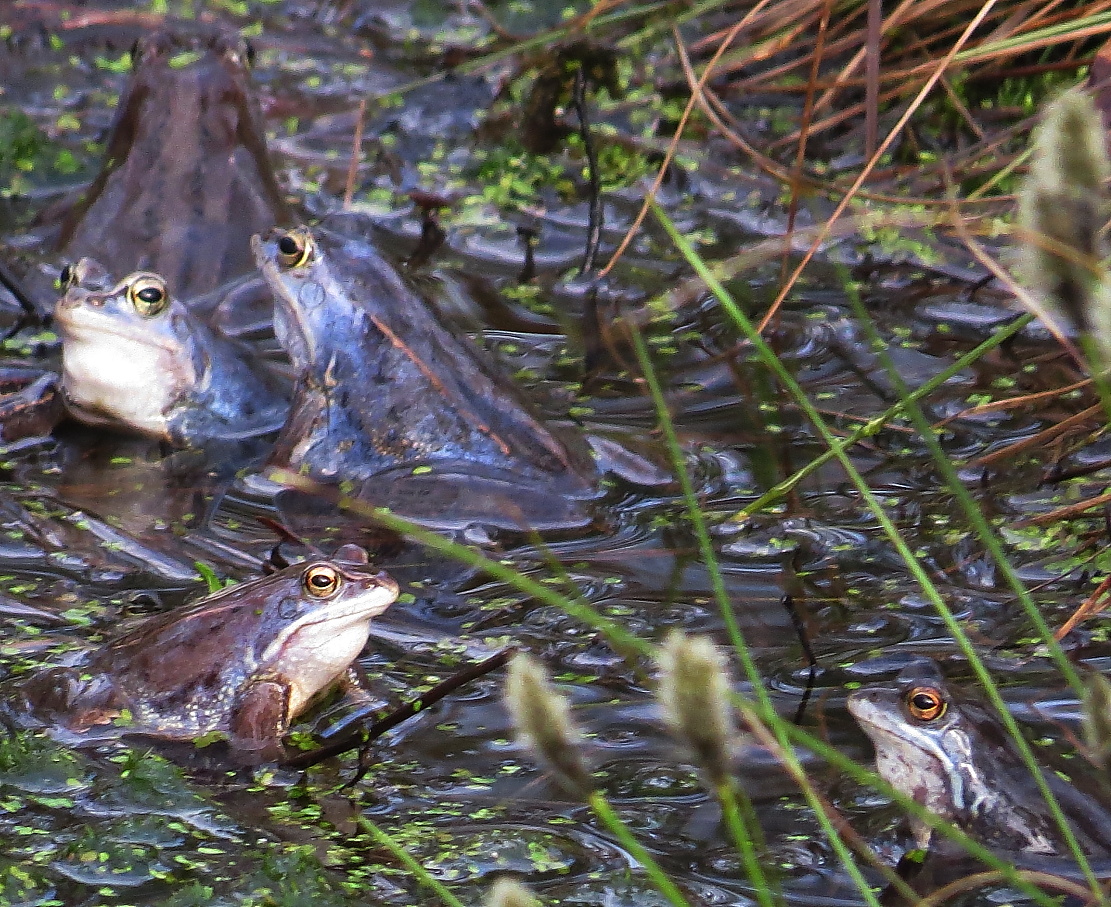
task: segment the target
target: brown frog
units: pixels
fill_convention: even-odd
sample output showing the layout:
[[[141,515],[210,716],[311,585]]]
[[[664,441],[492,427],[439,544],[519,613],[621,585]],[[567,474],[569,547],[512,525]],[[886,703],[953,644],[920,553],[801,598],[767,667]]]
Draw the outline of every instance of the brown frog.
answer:
[[[364,550],[345,544],[332,559],[316,559],[216,593],[186,607],[149,618],[76,665],[43,669],[21,684],[20,695],[30,714],[40,721],[82,734],[99,725],[116,725],[121,731],[168,739],[193,739],[216,731],[225,736],[235,755],[248,763],[282,758],[282,736],[315,696],[339,683],[366,643],[371,620],[385,611],[398,597],[398,585],[387,574],[370,572]]]
[[[1013,853],[1058,856],[1066,852],[1060,832],[1038,788],[1001,722],[985,704],[961,695],[945,682],[936,663],[921,660],[904,668],[893,685],[862,688],[850,694],[847,708],[875,745],[877,771],[891,786],[936,814],[947,819],[992,848]],[[1107,856],[1111,845],[1111,805],[1082,791],[1054,773],[1042,771],[1046,783],[1067,816],[1082,849],[1089,855]],[[924,849],[933,837],[929,826],[916,820],[912,825],[917,844]]]
[[[288,211],[267,155],[264,125],[248,72],[248,47],[237,34],[222,32],[183,35],[162,30],[140,40],[135,48],[133,74],[119,101],[117,114],[109,131],[102,170],[62,222],[56,248],[68,262],[92,255],[120,274],[143,269],[160,273],[179,298],[188,302],[221,290],[231,281],[255,272],[249,243],[252,233],[289,219]]]

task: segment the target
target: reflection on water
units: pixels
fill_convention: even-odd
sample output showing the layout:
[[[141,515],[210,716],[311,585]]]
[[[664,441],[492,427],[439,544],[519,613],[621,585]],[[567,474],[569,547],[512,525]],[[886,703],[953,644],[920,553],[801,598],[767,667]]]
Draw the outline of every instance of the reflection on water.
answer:
[[[77,750],[24,734],[0,742],[0,902],[16,904],[237,903],[271,890],[277,902],[408,904],[425,896],[357,821],[363,815],[385,829],[470,904],[498,873],[521,875],[551,902],[612,907],[663,903],[621,848],[510,741],[497,677],[487,677],[369,747],[370,773],[351,792],[334,790],[353,773],[353,758],[298,773],[229,774],[201,759],[169,760],[129,745]],[[190,453],[67,425],[47,443],[9,452],[0,465],[0,666],[13,678],[70,648],[100,643],[123,618],[177,604],[203,587],[195,561],[235,580],[253,576],[278,540],[260,519],[281,517],[312,541],[365,543],[403,584],[403,598],[378,622],[362,664],[379,696],[397,701],[511,641],[539,655],[572,696],[601,785],[650,850],[697,903],[743,903],[747,884],[712,803],[664,734],[642,666],[628,664],[585,626],[496,582],[352,521],[273,497],[256,473],[267,447],[261,442]],[[793,714],[807,680],[807,664],[783,599],[788,595],[820,662],[807,724],[863,763],[871,752],[844,710],[844,685],[873,679],[853,664],[884,652],[894,670],[902,652],[953,653],[943,626],[835,462],[816,471],[778,506],[741,524],[730,520],[738,510],[824,450],[815,433],[757,365],[712,301],[698,297],[651,337],[697,494],[709,515],[733,613],[783,714]],[[487,341],[536,393],[593,430],[666,461],[651,405],[619,336],[585,396],[577,397],[584,294],[564,273],[576,264],[585,227],[585,206],[551,197],[547,211],[529,215],[537,237],[534,283],[517,284],[526,254],[510,215],[487,205],[448,227],[448,242],[415,279],[452,306],[450,317],[489,328]],[[586,528],[554,534],[542,546],[517,533],[464,526],[454,534],[557,589],[566,583],[629,631],[653,640],[673,626],[725,637],[707,571],[677,495],[645,492],[617,481]],[[339,207],[359,100],[438,70],[400,50],[360,54],[292,0],[266,8],[256,68],[282,177],[311,216]],[[990,667],[1008,680],[1009,702],[1040,729],[1076,710],[1051,671],[1028,658],[1029,628],[940,488],[921,443],[897,420],[854,449],[853,458],[979,645],[1001,647]],[[497,142],[475,133],[497,81],[492,75],[440,80],[405,93],[399,105],[372,107],[365,126],[356,200],[375,217],[375,237],[396,261],[413,248],[419,222],[404,196],[431,166],[477,181],[477,159]],[[870,351],[832,272],[820,264],[773,328],[772,341],[838,431],[845,434],[891,405],[891,383]],[[0,49],[7,101],[30,110],[43,125],[68,115],[77,126],[54,136],[88,174],[90,152],[124,76],[95,62],[118,59],[144,21],[62,29],[57,44],[32,39]],[[987,334],[1003,310],[963,300],[963,286],[940,281],[915,294],[876,276],[864,294],[905,382],[920,385]],[[737,757],[736,775],[750,795],[792,904],[859,904],[801,796],[768,753],[753,746]],[[672,287],[681,270],[666,242],[649,234],[615,273],[608,290],[623,312]],[[818,786],[888,858],[896,852],[895,810],[806,757]],[[754,238],[720,211],[721,172],[706,172],[687,196],[669,195],[683,230],[713,230],[722,257]],[[929,400],[933,417],[949,417],[1043,349],[1035,340],[956,374]],[[1005,523],[1048,507],[1034,467],[967,476],[986,509]],[[1008,539],[1024,576],[1050,582],[1038,594],[1049,614],[1066,614],[1085,585],[1082,573],[1061,574],[1054,549],[1018,533]],[[1037,431],[1039,419],[1022,411],[949,423],[942,440],[956,457],[984,452]],[[396,4],[365,28],[372,40],[406,33],[409,4]],[[755,311],[763,311],[774,274],[757,272],[734,291]],[[619,197],[606,217],[610,246],[635,208]],[[1106,667],[1107,649],[1090,639],[1084,653]],[[62,187],[35,184],[39,208]]]

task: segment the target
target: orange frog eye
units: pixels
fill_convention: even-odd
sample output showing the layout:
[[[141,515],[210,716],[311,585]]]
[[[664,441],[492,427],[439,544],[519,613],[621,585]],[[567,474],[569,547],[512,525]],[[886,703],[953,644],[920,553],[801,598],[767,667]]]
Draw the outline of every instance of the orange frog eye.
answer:
[[[321,599],[330,597],[337,591],[341,583],[341,577],[337,569],[329,564],[316,564],[307,568],[302,575],[302,585],[305,592],[311,597]]]
[[[943,716],[947,708],[947,703],[941,691],[934,687],[915,687],[906,694],[904,701],[911,716],[922,721],[933,721]]]

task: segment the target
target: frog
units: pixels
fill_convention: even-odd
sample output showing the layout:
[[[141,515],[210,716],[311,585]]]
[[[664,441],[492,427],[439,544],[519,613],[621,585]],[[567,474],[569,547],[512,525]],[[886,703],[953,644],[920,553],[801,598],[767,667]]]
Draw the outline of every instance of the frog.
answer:
[[[132,53],[133,68],[107,136],[103,161],[98,175],[62,219],[54,249],[63,261],[73,262],[90,255],[108,263],[119,273],[145,269],[161,274],[183,301],[203,300],[255,270],[249,244],[252,233],[289,220],[289,210],[268,157],[264,122],[249,73],[250,49],[238,33],[205,29],[191,31],[160,29],[138,40]]]
[[[901,670],[894,685],[864,687],[849,694],[847,708],[875,746],[877,772],[891,786],[997,852],[1055,858],[1069,851],[1040,791],[1002,723],[988,707],[948,685],[933,660],[916,660]],[[1054,772],[1039,770],[1060,805],[1086,855],[1107,856],[1111,847],[1111,807],[1097,795],[1084,792]],[[924,822],[912,818],[911,825],[916,845],[925,851],[931,844],[932,831]]]
[[[297,377],[289,416],[276,441],[268,467],[327,483],[350,483],[356,500],[387,506],[409,518],[440,527],[476,524],[542,530],[582,526],[591,522],[590,502],[597,498],[601,468],[589,443],[579,434],[545,420],[517,386],[470,339],[447,326],[436,309],[409,286],[363,237],[320,227],[276,228],[252,239],[257,266],[274,295],[274,332],[289,356]]]
[[[155,272],[137,270],[116,282],[95,259],[84,258],[64,272],[66,291],[55,309],[55,322],[62,341],[61,395],[68,412],[79,421],[96,426],[107,426],[167,442],[176,447],[202,447],[213,441],[238,440],[277,431],[284,422],[288,403],[276,379],[252,363],[249,351],[212,330],[171,292],[167,279]]]
[[[331,558],[315,557],[241,584],[230,586],[183,607],[151,616],[74,664],[42,668],[19,685],[23,711],[42,724],[99,740],[94,728],[170,741],[224,737],[237,761],[252,763],[279,761],[287,754],[281,739],[317,697],[349,679],[349,670],[367,642],[371,622],[398,598],[399,586],[388,574],[371,569],[364,549],[344,544]]]

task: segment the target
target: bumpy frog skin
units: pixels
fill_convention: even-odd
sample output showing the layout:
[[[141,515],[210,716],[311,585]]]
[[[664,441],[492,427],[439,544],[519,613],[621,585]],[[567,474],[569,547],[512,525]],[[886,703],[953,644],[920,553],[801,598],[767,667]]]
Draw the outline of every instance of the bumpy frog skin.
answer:
[[[368,570],[365,551],[344,545],[333,558],[294,565],[277,573],[215,593],[191,605],[150,618],[74,667],[46,668],[23,683],[21,693],[30,712],[41,721],[79,733],[115,721],[123,731],[170,739],[190,739],[213,732],[223,733],[236,753],[248,762],[281,758],[281,737],[316,695],[336,685],[365,646],[371,620],[385,611],[397,598],[398,586],[388,575]]]
[[[956,694],[946,685],[936,665],[925,661],[912,664],[899,675],[895,685],[860,689],[849,695],[847,708],[875,744],[877,772],[896,789],[938,815],[954,822],[970,835],[999,850],[1056,856],[1065,852],[1061,836],[1041,794],[1000,722],[987,707]],[[1066,814],[1087,854],[1105,854],[1111,851],[1111,810],[1054,774],[1042,772]],[[922,822],[912,822],[918,846],[926,847],[932,831]]]
[[[272,381],[251,367],[239,347],[213,333],[172,296],[162,276],[149,272],[136,272],[113,285],[103,268],[88,258],[67,270],[68,287],[54,314],[63,342],[62,394],[69,410],[79,421],[123,429],[167,441],[178,446],[200,446],[212,440],[246,438],[278,429],[284,420],[287,403]]]
[[[256,261],[275,298],[274,331],[289,354],[298,377],[291,414],[276,443],[271,465],[287,466],[321,480],[363,482],[359,495],[415,517],[543,528],[584,521],[582,501],[595,495],[598,472],[585,440],[544,423],[512,382],[500,375],[480,350],[443,324],[434,309],[413,293],[365,241],[326,230],[277,230],[253,240]]]
[[[188,302],[254,270],[249,244],[251,234],[288,220],[288,212],[267,156],[264,125],[247,70],[248,50],[240,36],[230,33],[188,35],[163,31],[144,38],[136,45],[133,74],[119,101],[115,120],[109,131],[102,170],[63,223],[57,244],[63,260],[74,261],[83,256],[97,256],[118,274],[141,269],[161,274],[179,298]]]

